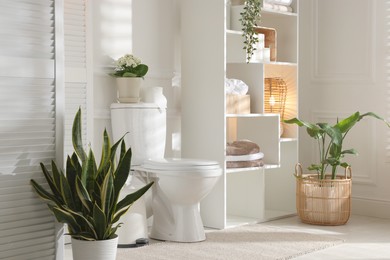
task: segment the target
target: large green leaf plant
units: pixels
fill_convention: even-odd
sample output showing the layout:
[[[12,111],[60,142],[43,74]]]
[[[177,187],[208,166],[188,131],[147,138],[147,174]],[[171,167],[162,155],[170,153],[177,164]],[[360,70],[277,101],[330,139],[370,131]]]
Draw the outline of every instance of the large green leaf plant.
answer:
[[[74,153],[67,158],[65,175],[58,167],[53,160],[51,164],[51,172],[44,164],[40,164],[49,189],[46,189],[34,180],[31,180],[31,185],[39,196],[46,201],[49,208],[59,222],[68,224],[69,233],[73,238],[90,241],[95,240],[106,240],[116,237],[116,231],[120,224],[118,222],[121,216],[126,213],[133,203],[141,197],[153,184],[152,182],[120,200],[119,195],[122,188],[125,184],[130,172],[131,157],[132,155],[131,148],[127,149],[123,137],[112,146],[106,129],[103,134],[103,141],[102,154],[99,166],[97,166],[92,149],[87,153],[84,149],[82,142],[81,127],[81,110],[79,109],[74,119],[72,131],[72,140],[74,149]],[[120,157],[117,164],[115,157],[118,147],[120,147]]]
[[[337,123],[333,126],[327,123],[315,123],[315,124],[304,121],[297,118],[293,118],[288,120],[284,120],[285,123],[291,124],[295,124],[301,127],[305,127],[309,136],[317,140],[319,153],[319,163],[310,165],[307,170],[314,170],[318,173],[319,179],[324,179],[329,166],[331,169],[331,179],[336,179],[337,169],[340,166],[345,168],[351,165],[342,160],[345,154],[357,155],[357,151],[354,149],[343,149],[343,141],[354,125],[365,117],[369,116],[380,120],[386,123],[388,127],[390,127],[389,123],[381,117],[371,112],[361,114],[358,112],[355,113],[341,121],[337,120]]]

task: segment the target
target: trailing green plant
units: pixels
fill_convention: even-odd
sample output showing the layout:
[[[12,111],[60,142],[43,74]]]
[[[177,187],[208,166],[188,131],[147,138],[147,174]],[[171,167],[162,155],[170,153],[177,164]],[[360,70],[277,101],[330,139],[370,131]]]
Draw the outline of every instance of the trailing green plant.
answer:
[[[119,201],[119,194],[129,175],[132,153],[131,148],[127,149],[125,144],[124,137],[111,146],[110,139],[105,129],[103,135],[103,139],[102,154],[99,166],[97,165],[91,148],[88,153],[84,150],[82,142],[81,125],[81,110],[79,109],[74,119],[72,130],[72,140],[74,149],[74,153],[67,157],[65,174],[59,169],[53,160],[51,164],[51,173],[43,163],[40,164],[45,178],[49,187],[50,191],[46,190],[34,180],[29,181],[36,192],[42,199],[46,201],[49,208],[59,222],[68,224],[69,235],[74,238],[84,240],[104,240],[114,238],[117,229],[120,225],[118,222],[121,216],[126,213],[130,206],[144,194],[153,184],[153,181]],[[120,157],[117,164],[115,156],[118,147],[120,147]]]
[[[256,45],[259,41],[255,29],[258,25],[257,23],[261,17],[261,13],[260,15],[262,4],[262,0],[246,0],[244,3],[244,7],[243,12],[239,13],[241,14],[240,22],[241,20],[242,29],[244,40],[244,47],[242,47],[246,50],[247,58],[247,63],[249,63],[251,58],[254,53],[256,49]]]
[[[354,149],[349,149],[343,150],[343,141],[354,125],[365,117],[368,116],[378,119],[386,123],[389,128],[390,126],[389,122],[372,112],[361,114],[359,112],[355,112],[354,114],[340,121],[338,119],[336,124],[332,126],[327,123],[312,123],[306,122],[297,118],[286,120],[283,122],[290,124],[295,124],[301,127],[305,127],[309,136],[317,140],[319,153],[319,164],[312,164],[307,170],[316,170],[320,179],[324,179],[327,168],[331,166],[332,179],[336,179],[337,167],[340,166],[345,168],[350,166],[347,162],[341,161],[345,154],[357,155],[357,151]]]

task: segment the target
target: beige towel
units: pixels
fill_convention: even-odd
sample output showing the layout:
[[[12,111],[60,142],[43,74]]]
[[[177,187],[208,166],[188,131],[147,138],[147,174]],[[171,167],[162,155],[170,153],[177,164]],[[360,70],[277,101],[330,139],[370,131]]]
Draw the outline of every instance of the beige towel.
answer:
[[[226,151],[226,155],[245,155],[257,153],[261,152],[259,146],[255,143],[249,140],[240,140],[229,143],[228,141]]]
[[[262,158],[257,160],[249,161],[238,161],[226,162],[226,167],[229,168],[238,168],[255,167],[260,167],[264,165]]]

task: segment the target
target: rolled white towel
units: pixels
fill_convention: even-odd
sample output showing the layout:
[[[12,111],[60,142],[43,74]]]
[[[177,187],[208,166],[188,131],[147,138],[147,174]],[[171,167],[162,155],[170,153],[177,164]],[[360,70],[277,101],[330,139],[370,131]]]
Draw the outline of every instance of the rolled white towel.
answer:
[[[273,7],[273,9],[278,11],[285,12],[291,12],[293,11],[291,7],[290,6],[286,6],[277,4],[274,4]]]
[[[249,87],[242,80],[236,79],[225,79],[225,90],[226,94],[230,94],[245,95],[247,94]]]
[[[261,152],[258,153],[245,155],[227,155],[226,157],[226,161],[252,161],[262,159],[264,158],[264,154]]]
[[[292,2],[292,0],[264,0],[264,4],[275,4],[287,6],[291,6]]]
[[[265,10],[273,10],[273,4],[265,2],[264,1],[262,9]]]

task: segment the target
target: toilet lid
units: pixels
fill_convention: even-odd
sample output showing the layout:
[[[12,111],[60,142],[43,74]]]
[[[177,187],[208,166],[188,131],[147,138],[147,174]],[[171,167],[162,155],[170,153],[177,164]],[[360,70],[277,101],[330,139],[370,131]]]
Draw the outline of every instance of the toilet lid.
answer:
[[[158,104],[152,103],[136,102],[138,103],[112,103],[110,107],[112,109],[157,109],[166,108],[164,107],[160,107]]]
[[[214,161],[194,159],[174,158],[164,158],[162,159],[157,159],[149,160],[145,161],[142,167],[146,169],[157,170],[183,171],[188,170],[194,171],[201,170],[201,171],[208,170],[215,170],[220,169],[218,162]]]

